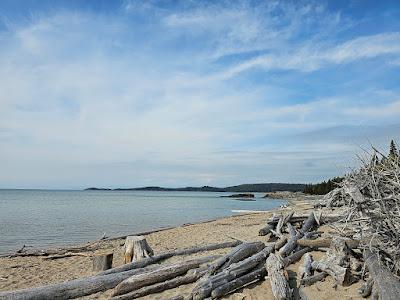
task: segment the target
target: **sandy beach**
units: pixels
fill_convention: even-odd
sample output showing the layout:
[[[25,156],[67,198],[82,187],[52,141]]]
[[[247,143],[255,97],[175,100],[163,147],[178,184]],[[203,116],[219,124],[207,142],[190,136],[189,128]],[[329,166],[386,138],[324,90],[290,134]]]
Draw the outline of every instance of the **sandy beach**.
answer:
[[[230,241],[237,239],[244,241],[260,241],[267,242],[266,238],[258,235],[259,229],[264,226],[267,219],[274,213],[278,213],[282,211],[295,210],[296,213],[305,213],[313,207],[309,200],[303,198],[291,199],[289,206],[265,212],[249,213],[223,218],[213,221],[182,226],[153,233],[146,235],[146,239],[156,254],[168,250],[220,242]],[[93,275],[91,255],[105,250],[114,252],[113,267],[123,265],[123,248],[124,238],[110,241],[101,241],[98,250],[85,252],[85,256],[78,256],[49,260],[39,257],[24,257],[0,258],[0,291],[6,291],[39,286],[78,278]],[[323,282],[319,282],[309,287],[304,287],[303,291],[309,299],[362,299],[356,290],[361,286],[362,282],[354,284],[349,287],[336,286],[334,280],[328,276]],[[225,299],[273,299],[269,280],[255,283],[224,298]],[[188,293],[192,290],[193,284],[189,284],[157,294],[146,296],[141,299],[168,299],[176,295]],[[217,250],[199,253],[195,255],[179,256],[163,261],[162,265],[195,257],[227,253],[230,249]],[[293,287],[297,277],[298,268],[302,260],[288,267]],[[81,299],[108,299],[112,291],[108,291],[87,296]],[[319,251],[310,252],[315,259],[322,257],[325,252]],[[326,236],[331,229],[326,226],[321,226],[320,231]]]

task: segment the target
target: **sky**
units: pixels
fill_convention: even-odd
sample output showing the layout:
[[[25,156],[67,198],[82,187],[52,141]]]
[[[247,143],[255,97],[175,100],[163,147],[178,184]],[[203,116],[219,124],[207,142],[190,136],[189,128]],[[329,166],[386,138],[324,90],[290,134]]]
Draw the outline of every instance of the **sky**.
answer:
[[[0,188],[29,188],[78,189],[87,187],[190,186],[225,186],[246,183],[285,182],[317,182],[349,171],[358,164],[357,155],[366,154],[371,144],[385,152],[391,139],[400,140],[400,2],[356,0],[344,1],[187,1],[25,0],[0,0]]]

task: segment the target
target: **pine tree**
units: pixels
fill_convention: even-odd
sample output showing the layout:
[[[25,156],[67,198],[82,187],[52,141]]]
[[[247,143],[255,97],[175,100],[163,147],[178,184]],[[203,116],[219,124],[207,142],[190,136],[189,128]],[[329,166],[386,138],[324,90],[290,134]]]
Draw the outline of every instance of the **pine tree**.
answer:
[[[392,140],[391,139],[390,147],[389,156],[388,154],[388,159],[393,163],[399,163],[399,153],[396,146],[395,142]]]

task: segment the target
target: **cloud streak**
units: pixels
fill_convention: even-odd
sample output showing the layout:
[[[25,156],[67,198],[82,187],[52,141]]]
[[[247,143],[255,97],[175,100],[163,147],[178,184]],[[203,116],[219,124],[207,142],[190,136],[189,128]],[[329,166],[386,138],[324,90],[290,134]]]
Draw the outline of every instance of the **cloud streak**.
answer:
[[[255,3],[245,2],[210,4],[188,4],[184,2],[166,7],[158,2],[123,1],[118,9],[108,12],[61,8],[45,11],[28,21],[14,20],[0,34],[0,155],[3,161],[0,176],[1,187],[31,187],[80,188],[89,185],[123,186],[158,185],[229,185],[243,182],[272,181],[307,182],[333,176],[345,170],[359,146],[376,137],[376,128],[384,129],[378,142],[398,136],[387,128],[391,124],[398,124],[400,92],[395,74],[398,70],[395,61],[399,59],[400,34],[392,28],[388,32],[356,34],[350,32],[357,20],[313,2],[292,5],[279,2]],[[325,135],[329,127],[336,133],[342,130],[352,132],[359,138],[357,145],[339,134]],[[361,134],[357,128],[369,128]],[[324,25],[325,31],[317,30]]]

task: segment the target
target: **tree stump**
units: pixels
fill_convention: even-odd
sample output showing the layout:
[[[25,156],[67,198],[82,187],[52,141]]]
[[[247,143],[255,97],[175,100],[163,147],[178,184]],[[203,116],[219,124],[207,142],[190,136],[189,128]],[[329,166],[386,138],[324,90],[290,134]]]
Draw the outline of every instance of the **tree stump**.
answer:
[[[129,263],[133,261],[134,262],[142,260],[143,258],[147,258],[153,256],[154,254],[153,250],[151,249],[146,240],[145,237],[141,236],[128,236],[126,239],[125,243],[125,247],[124,264]]]
[[[104,271],[112,268],[113,254],[114,253],[101,253],[94,256],[93,257],[93,271],[96,272]]]

